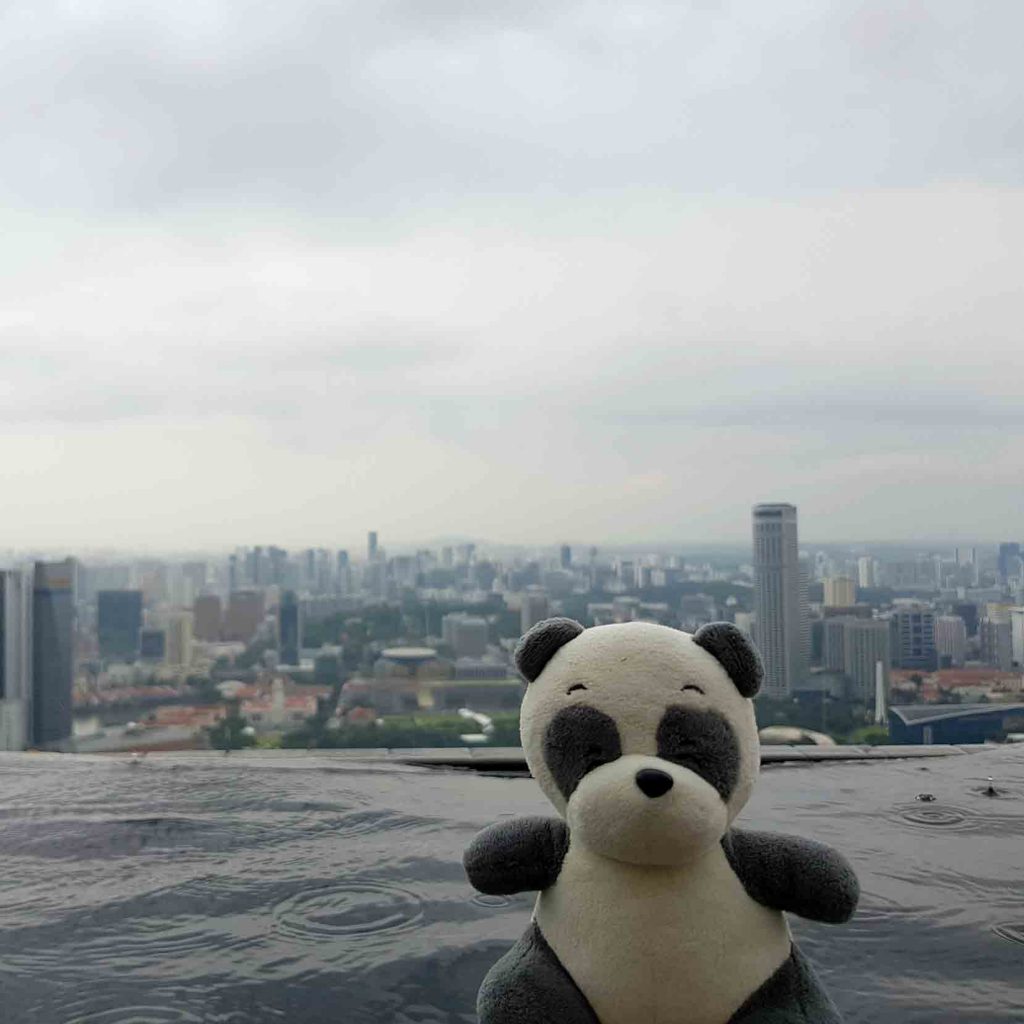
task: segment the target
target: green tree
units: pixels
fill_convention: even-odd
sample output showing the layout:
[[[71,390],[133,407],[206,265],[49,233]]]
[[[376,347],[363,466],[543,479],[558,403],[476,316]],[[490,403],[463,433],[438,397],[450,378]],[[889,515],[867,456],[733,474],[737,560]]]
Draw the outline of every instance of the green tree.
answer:
[[[256,745],[256,737],[246,718],[240,713],[240,700],[234,699],[225,702],[226,710],[225,716],[207,730],[211,747],[225,751],[236,750]]]

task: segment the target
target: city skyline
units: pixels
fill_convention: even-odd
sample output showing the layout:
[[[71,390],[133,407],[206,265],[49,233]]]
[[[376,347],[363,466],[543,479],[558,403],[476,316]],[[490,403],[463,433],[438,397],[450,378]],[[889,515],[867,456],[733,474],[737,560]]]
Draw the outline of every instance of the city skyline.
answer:
[[[309,720],[314,733],[351,722],[420,707],[438,711],[481,701],[488,710],[511,711],[521,694],[510,656],[517,639],[543,618],[565,614],[591,626],[646,620],[693,632],[709,621],[729,621],[757,642],[765,665],[764,700],[801,705],[783,712],[762,706],[763,715],[825,720],[825,695],[844,736],[880,726],[890,690],[908,699],[1004,701],[1024,688],[1024,562],[1019,541],[956,544],[941,551],[913,546],[804,546],[799,543],[795,505],[775,502],[752,507],[753,544],[697,551],[606,548],[562,542],[537,548],[488,549],[471,542],[401,552],[377,528],[365,531],[363,550],[242,544],[206,558],[125,557],[29,562],[0,571],[0,749],[20,749],[30,742],[60,749],[135,744],[142,729],[148,742],[202,745],[224,687],[241,687],[259,735]],[[287,743],[335,742],[300,731],[288,733]]]
[[[472,544],[479,550],[515,554],[558,552],[564,545],[579,553],[595,547],[601,555],[616,552],[638,554],[676,554],[688,551],[697,557],[719,554],[735,555],[750,549],[750,512],[746,509],[747,532],[745,537],[733,539],[636,539],[619,541],[564,537],[521,543],[469,534],[449,535],[409,540],[382,535],[381,548],[387,556]],[[366,562],[366,535],[364,531],[332,538],[305,539],[287,544],[281,536],[274,536],[204,547],[136,546],[108,544],[94,546],[66,543],[50,545],[0,546],[0,568],[20,562],[72,554],[81,560],[123,560],[211,558],[229,557],[230,553],[262,546],[268,548],[279,542],[290,555],[312,550],[344,551],[355,563]],[[801,528],[800,551],[805,554],[820,549],[949,553],[954,559],[956,548],[968,545],[996,552],[1018,534],[1012,528],[1006,536],[984,537],[967,532],[945,537],[925,534],[904,539],[863,537],[859,538],[806,536]]]

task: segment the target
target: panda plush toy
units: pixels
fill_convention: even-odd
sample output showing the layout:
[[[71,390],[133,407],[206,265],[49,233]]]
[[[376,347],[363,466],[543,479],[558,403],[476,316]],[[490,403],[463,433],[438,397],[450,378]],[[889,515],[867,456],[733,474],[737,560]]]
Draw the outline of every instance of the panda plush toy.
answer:
[[[532,774],[561,816],[510,819],[479,833],[463,857],[470,883],[487,895],[539,891],[530,928],[490,971],[481,986],[477,1006],[481,1024],[827,1024],[840,1020],[836,1009],[790,936],[785,911],[817,921],[841,923],[855,911],[859,884],[844,858],[826,846],[796,837],[735,829],[731,823],[748,800],[759,769],[759,745],[752,700],[763,678],[759,655],[735,625],[720,623],[703,626],[693,635],[653,624],[634,622],[586,629],[571,619],[553,618],[536,625],[521,639],[515,653],[517,667],[528,684],[521,711],[522,742]]]

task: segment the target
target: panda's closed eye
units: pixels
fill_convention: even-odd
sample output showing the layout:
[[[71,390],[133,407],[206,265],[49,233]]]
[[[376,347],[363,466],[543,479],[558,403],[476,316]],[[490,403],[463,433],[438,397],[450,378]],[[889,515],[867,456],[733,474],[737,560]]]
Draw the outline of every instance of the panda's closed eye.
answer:
[[[584,684],[580,683],[576,683],[569,687],[566,693],[569,694],[577,690],[587,690],[588,688]]]
[[[700,687],[694,684],[687,684],[680,688],[682,692],[691,691],[689,690],[695,691],[703,695],[705,694],[705,691]]]

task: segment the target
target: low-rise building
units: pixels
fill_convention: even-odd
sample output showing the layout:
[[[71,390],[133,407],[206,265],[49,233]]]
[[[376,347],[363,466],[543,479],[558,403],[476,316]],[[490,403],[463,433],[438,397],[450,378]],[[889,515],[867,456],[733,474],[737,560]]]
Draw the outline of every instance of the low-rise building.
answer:
[[[982,703],[978,704],[946,704],[894,706],[889,709],[889,729],[891,741],[895,744],[973,744],[1005,739],[1008,734],[1024,732],[1024,703],[1004,704]]]

